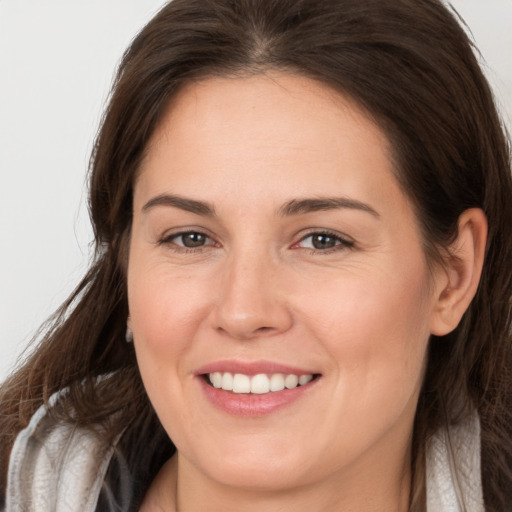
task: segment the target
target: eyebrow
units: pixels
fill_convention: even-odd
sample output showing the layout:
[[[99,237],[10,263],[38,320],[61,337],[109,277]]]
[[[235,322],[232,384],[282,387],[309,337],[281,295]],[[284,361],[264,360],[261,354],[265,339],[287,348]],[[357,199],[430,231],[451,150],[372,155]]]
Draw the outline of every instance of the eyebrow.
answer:
[[[380,218],[380,214],[376,210],[366,203],[357,200],[341,197],[322,197],[318,198],[292,199],[278,209],[279,216],[291,216],[321,211],[335,210],[345,208],[358,210],[368,213],[377,218]],[[164,206],[177,208],[186,211],[202,216],[213,217],[216,215],[215,208],[209,203],[169,194],[161,194],[151,199],[141,208],[145,212],[157,206]]]
[[[170,194],[161,194],[149,200],[142,208],[143,212],[146,212],[157,206],[164,206],[177,208],[186,211],[202,216],[212,217],[215,216],[215,210],[213,206],[208,203],[202,201],[194,200]]]
[[[380,214],[373,208],[369,205],[358,200],[342,197],[321,197],[315,198],[294,199],[284,204],[277,212],[282,216],[291,216],[314,212],[340,209],[344,208],[362,211],[370,214],[376,218],[380,218]]]

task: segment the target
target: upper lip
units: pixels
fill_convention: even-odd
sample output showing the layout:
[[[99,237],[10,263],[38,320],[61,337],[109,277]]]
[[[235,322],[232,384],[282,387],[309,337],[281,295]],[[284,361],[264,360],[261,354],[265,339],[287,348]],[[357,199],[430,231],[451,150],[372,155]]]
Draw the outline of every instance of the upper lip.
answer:
[[[310,369],[297,367],[270,361],[258,360],[260,361],[250,361],[222,360],[206,364],[198,369],[194,374],[201,375],[218,372],[229,372],[234,374],[238,373],[247,375],[268,374],[274,374],[278,373],[299,375],[318,374],[319,372]]]

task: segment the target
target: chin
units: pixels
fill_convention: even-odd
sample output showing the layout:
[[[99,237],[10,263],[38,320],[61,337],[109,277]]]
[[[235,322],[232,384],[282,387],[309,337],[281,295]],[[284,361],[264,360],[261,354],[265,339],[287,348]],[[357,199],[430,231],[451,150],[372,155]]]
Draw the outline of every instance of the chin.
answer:
[[[259,461],[256,465],[250,466],[250,460],[243,464],[227,462],[221,467],[216,467],[208,472],[208,476],[212,479],[224,485],[247,490],[274,492],[290,489],[294,487],[306,484],[308,479],[306,475],[295,466],[284,466],[278,462],[270,458],[265,461]]]
[[[230,486],[261,491],[277,491],[308,483],[313,475],[308,457],[303,448],[303,444],[296,444],[283,451],[283,443],[267,443],[264,447],[253,442],[252,444],[240,443],[238,451],[232,444],[224,450],[217,450],[210,452],[207,458],[203,457],[193,462],[200,471],[211,479],[226,486]]]

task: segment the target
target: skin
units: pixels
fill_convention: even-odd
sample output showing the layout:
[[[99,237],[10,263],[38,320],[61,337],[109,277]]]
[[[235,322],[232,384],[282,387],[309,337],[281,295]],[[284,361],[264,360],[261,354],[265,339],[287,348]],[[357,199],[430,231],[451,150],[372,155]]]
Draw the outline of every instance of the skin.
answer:
[[[276,73],[242,78],[212,78],[186,86],[174,99],[152,139],[134,189],[134,210],[128,269],[129,319],[141,374],[149,397],[163,425],[179,453],[164,466],[149,490],[141,510],[217,511],[407,511],[410,488],[410,450],[413,421],[426,361],[425,355],[430,333],[442,334],[453,330],[476,290],[485,242],[485,219],[479,210],[468,211],[461,221],[457,248],[461,263],[430,272],[423,252],[419,227],[411,205],[395,178],[388,142],[382,131],[356,104],[321,84],[303,77]],[[242,361],[266,360],[313,370],[321,376],[299,400],[273,413],[255,418],[233,416],[217,409],[206,399],[195,372],[204,364],[227,359]],[[283,214],[283,206],[295,199],[343,197],[351,202],[336,208]],[[188,211],[176,204],[147,204],[164,193],[206,203],[215,211],[214,215]],[[205,234],[204,244],[194,248],[183,247],[183,230]],[[330,233],[333,248],[313,249],[311,233]]]

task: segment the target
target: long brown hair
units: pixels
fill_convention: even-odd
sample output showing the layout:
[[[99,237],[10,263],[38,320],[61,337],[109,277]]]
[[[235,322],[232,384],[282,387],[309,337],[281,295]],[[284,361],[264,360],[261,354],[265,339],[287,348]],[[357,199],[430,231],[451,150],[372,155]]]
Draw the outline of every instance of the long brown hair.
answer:
[[[441,426],[459,422],[471,406],[477,409],[481,418],[484,497],[487,511],[500,512],[512,507],[512,345],[511,340],[512,254],[512,191],[510,149],[488,85],[480,69],[471,44],[456,15],[438,0],[174,0],[163,8],[137,36],[122,59],[90,163],[90,211],[97,250],[89,272],[50,323],[32,357],[4,383],[0,391],[0,436],[1,456],[0,491],[5,491],[6,465],[14,439],[38,407],[59,389],[68,388],[68,415],[73,410],[73,421],[82,425],[105,424],[104,438],[109,443],[125,430],[118,447],[129,469],[137,468],[141,493],[174,449],[158,421],[143,388],[132,347],[124,342],[127,314],[125,266],[132,214],[132,189],[141,158],[170,98],[185,83],[212,75],[239,76],[274,69],[298,73],[320,81],[353,98],[383,128],[392,145],[398,179],[415,206],[422,230],[426,255],[434,262],[457,234],[457,219],[466,208],[481,207],[488,218],[489,234],[485,265],[478,292],[457,329],[441,339],[431,337],[425,383],[419,400],[413,436],[413,487],[410,510],[425,510],[425,442]]]

